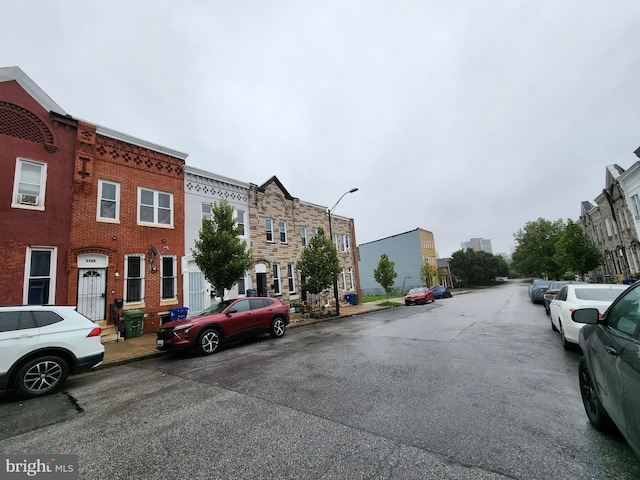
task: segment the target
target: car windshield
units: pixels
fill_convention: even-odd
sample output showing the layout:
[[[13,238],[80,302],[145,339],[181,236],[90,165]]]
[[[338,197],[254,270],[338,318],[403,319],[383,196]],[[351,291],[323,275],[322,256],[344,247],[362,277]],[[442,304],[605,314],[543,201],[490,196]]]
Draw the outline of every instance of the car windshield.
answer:
[[[446,288],[441,286],[436,286],[431,288],[432,291],[438,291],[443,290]]]
[[[423,288],[412,288],[408,293],[410,294],[421,293],[425,292],[425,289]]]
[[[584,288],[580,289],[575,289],[575,297],[581,300],[604,301],[613,301],[620,295],[621,291],[614,289],[603,289]]]
[[[225,300],[223,301],[218,303],[210,306],[197,315],[199,316],[203,316],[213,314],[220,313],[230,305],[235,300]]]

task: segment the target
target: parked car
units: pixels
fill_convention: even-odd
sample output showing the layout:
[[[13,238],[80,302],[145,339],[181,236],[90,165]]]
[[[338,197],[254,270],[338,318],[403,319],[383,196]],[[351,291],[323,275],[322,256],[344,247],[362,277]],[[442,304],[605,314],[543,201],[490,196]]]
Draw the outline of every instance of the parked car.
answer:
[[[549,305],[551,325],[554,331],[559,331],[563,347],[567,349],[573,345],[577,345],[579,340],[579,331],[585,325],[571,321],[571,314],[575,309],[587,307],[597,308],[600,314],[604,313],[611,304],[628,286],[615,284],[586,284],[571,284],[563,286]]]
[[[101,341],[101,328],[71,306],[32,306],[0,307],[0,389],[13,389],[20,397],[29,398],[37,397],[53,392],[64,384],[69,374],[79,373],[90,369],[101,363],[104,357],[104,347]]]
[[[447,287],[441,286],[435,286],[431,288],[431,292],[433,293],[434,299],[450,298],[453,296],[449,289]]]
[[[406,306],[418,304],[426,304],[434,301],[434,295],[429,288],[423,287],[417,287],[410,290],[405,297],[404,300]]]
[[[586,282],[570,281],[553,281],[549,286],[543,296],[543,303],[545,310],[546,315],[550,315],[549,305],[552,299],[557,295],[561,288],[566,285],[573,284],[586,284]]]
[[[289,307],[283,304],[278,298],[252,297],[238,299],[224,300],[208,309],[206,313],[193,318],[189,318],[163,323],[157,332],[157,349],[164,350],[194,349],[202,354],[213,354],[222,343],[260,335],[269,332],[273,338],[278,338],[283,336],[289,323]]]
[[[590,421],[596,429],[605,430],[612,421],[625,438],[638,457],[640,457],[640,354],[640,284],[636,283],[621,294],[601,317],[596,308],[577,309],[572,314],[573,322],[587,324],[580,330],[579,342],[583,355],[579,363],[579,380],[581,395],[586,413]]]
[[[548,288],[552,282],[548,280],[537,280],[533,282],[532,287],[530,292],[530,296],[532,303],[542,304],[544,301],[544,295]]]

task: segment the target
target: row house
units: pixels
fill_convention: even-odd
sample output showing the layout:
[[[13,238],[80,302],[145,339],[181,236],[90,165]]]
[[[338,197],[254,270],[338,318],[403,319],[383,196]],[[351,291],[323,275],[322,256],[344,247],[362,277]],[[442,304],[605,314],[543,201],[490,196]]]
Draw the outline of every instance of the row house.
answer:
[[[301,303],[315,301],[326,307],[335,306],[334,296],[329,289],[320,299],[308,298],[307,293],[301,289],[301,283],[305,281],[297,270],[296,264],[312,236],[321,228],[328,237],[330,232],[328,208],[303,201],[291,195],[275,175],[262,185],[250,184],[249,199],[249,225],[250,238],[255,264],[251,273],[251,283],[259,296],[276,296],[286,303]],[[331,222],[332,240],[337,250],[342,270],[338,282],[337,298],[342,302],[346,293],[361,293],[359,289],[358,253],[355,236],[355,227],[353,219],[331,214]]]
[[[595,198],[595,205],[588,201],[582,202],[580,220],[583,229],[603,255],[603,263],[595,270],[589,273],[589,279],[596,282],[615,283],[636,276],[640,269],[640,248],[639,235],[636,223],[640,222],[640,210],[634,214],[633,196],[638,194],[640,179],[638,167],[626,171],[617,164],[606,166],[605,187],[600,195]],[[640,208],[640,203],[635,209]]]
[[[207,281],[194,260],[193,251],[203,220],[212,218],[212,206],[223,198],[233,207],[237,224],[241,229],[240,238],[246,241],[249,248],[251,248],[249,230],[249,184],[228,178],[189,166],[184,171],[185,209],[185,240],[186,250],[182,262],[184,303],[190,312],[199,312],[211,304],[214,298],[215,288]],[[225,293],[228,298],[233,298],[246,295],[252,287],[251,277],[249,271],[244,278],[240,278],[232,290]]]
[[[114,307],[145,310],[144,332],[151,332],[157,328],[160,316],[171,308],[182,304],[179,261],[184,255],[184,193],[183,172],[186,155],[121,133],[75,119],[59,106],[17,67],[0,68],[0,167],[9,174],[0,177],[0,225],[2,229],[5,260],[0,286],[1,304],[60,304],[77,305],[78,310],[93,320],[108,322]]]

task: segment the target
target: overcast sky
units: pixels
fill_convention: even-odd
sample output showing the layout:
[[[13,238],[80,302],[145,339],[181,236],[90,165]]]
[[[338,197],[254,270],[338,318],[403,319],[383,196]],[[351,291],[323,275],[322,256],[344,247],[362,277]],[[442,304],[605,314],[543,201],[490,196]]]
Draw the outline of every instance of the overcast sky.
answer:
[[[72,116],[189,154],[187,164],[231,178],[260,185],[275,174],[294,197],[331,208],[344,192],[358,186],[359,191],[344,197],[333,213],[355,219],[358,244],[420,228],[433,232],[439,257],[447,257],[473,236],[492,239],[494,253],[511,252],[514,233],[536,218],[578,220],[582,200],[592,201],[604,187],[606,165],[616,163],[626,169],[639,159],[632,152],[640,146],[640,0],[372,0],[138,1],[2,0],[0,66],[18,66]]]

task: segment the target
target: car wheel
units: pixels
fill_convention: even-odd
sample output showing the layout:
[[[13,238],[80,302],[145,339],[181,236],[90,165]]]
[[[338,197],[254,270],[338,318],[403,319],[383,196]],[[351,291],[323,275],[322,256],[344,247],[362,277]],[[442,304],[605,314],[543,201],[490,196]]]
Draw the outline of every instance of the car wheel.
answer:
[[[200,353],[204,355],[212,354],[217,351],[221,340],[218,332],[214,329],[205,330],[199,337],[197,348]]]
[[[69,368],[67,362],[63,359],[57,356],[45,356],[30,360],[19,369],[16,375],[13,387],[20,396],[27,398],[35,398],[49,393],[53,391],[64,383],[69,373]]]
[[[271,326],[270,333],[271,337],[275,338],[279,338],[284,335],[286,330],[286,326],[285,322],[282,318],[278,317],[273,320]]]
[[[592,425],[599,430],[605,430],[611,425],[611,421],[608,415],[604,409],[598,397],[585,357],[583,356],[579,363],[579,382],[583,404],[587,415]]]
[[[409,302],[405,302],[405,306],[409,306],[411,304]]]

